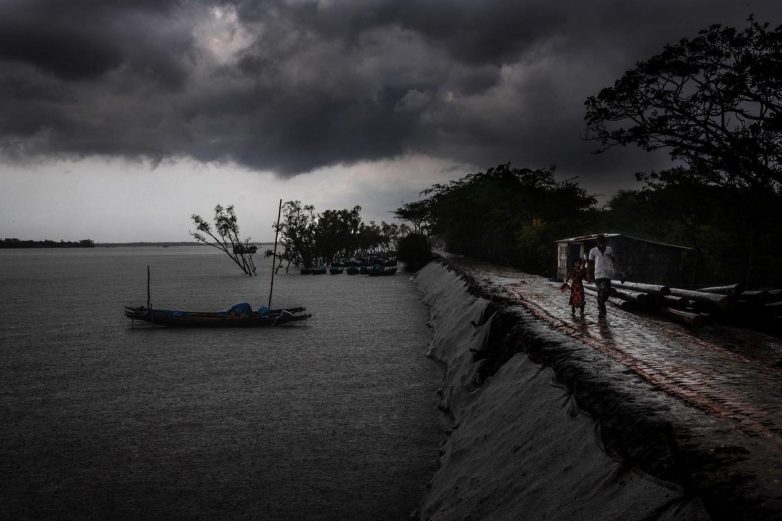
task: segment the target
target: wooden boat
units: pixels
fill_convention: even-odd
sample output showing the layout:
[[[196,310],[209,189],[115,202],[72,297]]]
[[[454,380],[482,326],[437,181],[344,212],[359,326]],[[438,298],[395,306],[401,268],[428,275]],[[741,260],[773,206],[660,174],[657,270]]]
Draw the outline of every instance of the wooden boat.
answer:
[[[168,327],[183,328],[241,327],[270,327],[286,325],[294,322],[305,321],[312,316],[304,313],[305,308],[301,307],[268,310],[264,308],[258,311],[248,310],[249,306],[243,307],[238,305],[225,312],[199,312],[158,309],[149,309],[144,306],[125,308],[125,316],[133,320],[137,320]]]
[[[368,275],[373,276],[387,276],[396,274],[397,270],[397,267],[386,267],[377,265],[368,270]]]
[[[262,306],[254,311],[248,303],[242,303],[232,306],[228,311],[220,312],[206,312],[154,309],[150,303],[150,269],[147,265],[147,306],[141,306],[135,307],[125,306],[125,316],[133,321],[138,320],[156,325],[178,328],[254,327],[274,327],[301,321],[306,321],[312,315],[304,313],[305,307],[296,307],[271,309],[276,260],[277,243],[282,206],[282,198],[279,205],[274,247],[272,254],[272,270],[268,306]],[[240,245],[244,251],[253,253],[257,250],[257,246]]]

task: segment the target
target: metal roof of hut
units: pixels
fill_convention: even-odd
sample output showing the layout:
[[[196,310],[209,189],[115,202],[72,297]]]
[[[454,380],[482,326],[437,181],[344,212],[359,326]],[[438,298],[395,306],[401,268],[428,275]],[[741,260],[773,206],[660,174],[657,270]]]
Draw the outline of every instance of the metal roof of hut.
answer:
[[[637,241],[642,241],[648,243],[665,247],[677,248],[683,250],[692,250],[691,247],[670,244],[637,237],[623,233],[596,233],[598,234],[593,234],[561,239],[554,241],[555,243],[570,242],[588,242],[596,240],[598,235],[602,235],[606,237],[606,239],[618,237],[622,237]]]

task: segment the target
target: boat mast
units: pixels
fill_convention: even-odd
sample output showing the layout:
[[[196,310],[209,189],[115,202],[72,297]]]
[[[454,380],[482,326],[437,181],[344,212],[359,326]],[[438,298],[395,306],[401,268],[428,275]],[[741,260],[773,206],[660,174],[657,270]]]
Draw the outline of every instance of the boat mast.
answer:
[[[151,277],[150,272],[150,267],[148,264],[147,269],[147,313],[149,313],[151,322],[154,327],[154,315],[152,311],[151,305],[150,288],[150,281]]]
[[[279,203],[277,224],[275,231],[275,240],[273,252],[273,261],[271,277],[270,291],[269,298],[268,307],[271,311],[272,296],[273,290],[274,277],[276,269],[276,254],[280,219],[281,215],[282,199],[280,199]]]

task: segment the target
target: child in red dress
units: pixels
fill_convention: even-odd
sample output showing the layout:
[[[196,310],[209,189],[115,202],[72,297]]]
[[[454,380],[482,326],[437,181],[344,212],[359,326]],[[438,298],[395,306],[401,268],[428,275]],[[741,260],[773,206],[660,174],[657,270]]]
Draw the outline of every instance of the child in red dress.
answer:
[[[576,307],[579,307],[581,316],[584,316],[585,300],[585,296],[583,282],[587,275],[586,269],[583,266],[581,258],[575,259],[573,268],[568,274],[565,283],[569,280],[573,280],[570,285],[571,291],[569,303],[572,309],[572,313],[574,316]]]

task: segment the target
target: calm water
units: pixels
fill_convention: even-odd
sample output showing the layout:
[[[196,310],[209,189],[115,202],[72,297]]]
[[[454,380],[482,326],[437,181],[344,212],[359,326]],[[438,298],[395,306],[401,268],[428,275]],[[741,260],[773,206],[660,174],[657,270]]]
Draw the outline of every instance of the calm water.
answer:
[[[269,283],[269,260],[260,258],[261,277],[247,278],[218,251],[204,248],[99,248],[88,250],[0,250],[0,519],[404,519],[416,507],[436,469],[442,426],[435,405],[442,369],[423,355],[430,333],[426,325],[426,311],[407,276],[372,278],[364,276],[280,276],[275,279],[274,306],[302,305],[315,315],[304,327],[248,330],[172,330],[131,327],[121,308],[146,302],[146,265],[152,265],[152,306],[215,311],[245,300],[255,307],[267,302]]]

